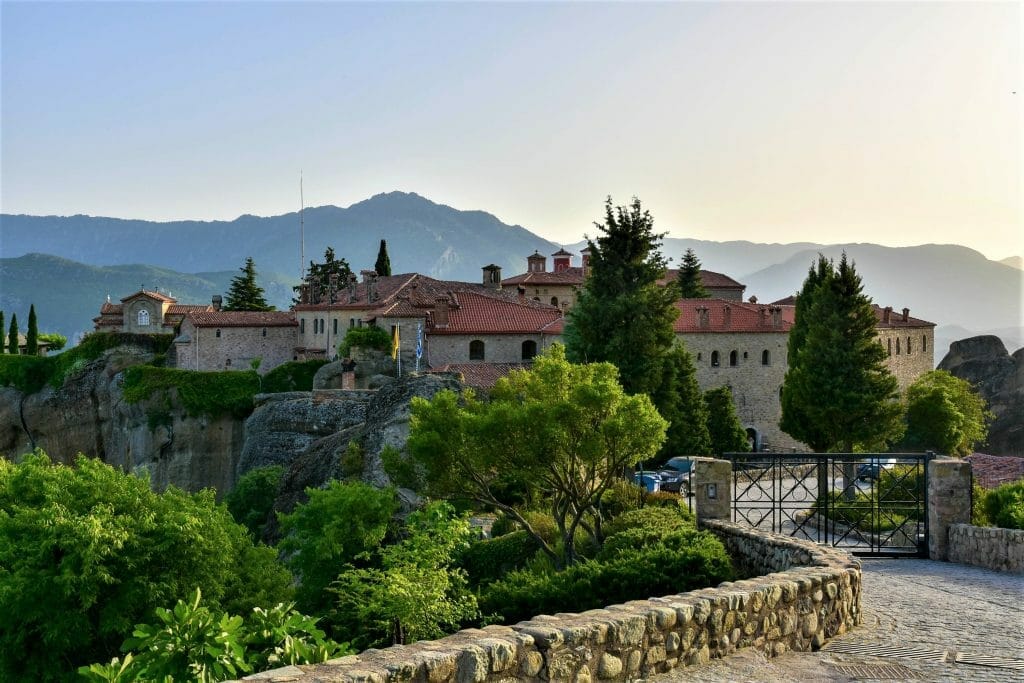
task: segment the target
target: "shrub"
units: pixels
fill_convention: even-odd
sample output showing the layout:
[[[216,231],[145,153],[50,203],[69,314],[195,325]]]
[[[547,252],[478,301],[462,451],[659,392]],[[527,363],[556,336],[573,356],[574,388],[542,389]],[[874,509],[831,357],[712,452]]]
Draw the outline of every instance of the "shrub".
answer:
[[[996,527],[1010,529],[1024,529],[1024,480],[1005,484],[989,491],[985,497],[984,506],[988,517]]]
[[[228,415],[243,419],[253,411],[253,397],[259,392],[260,379],[255,371],[230,371],[218,372],[196,371],[138,365],[125,369],[124,396],[127,403],[137,403],[159,394],[166,397],[171,390],[176,390],[180,402],[189,415],[216,417]]]
[[[223,499],[236,522],[248,528],[256,539],[260,538],[273,506],[280,480],[284,473],[283,466],[269,466],[252,469],[241,477],[236,485]]]
[[[539,549],[537,541],[522,530],[515,530],[495,538],[481,540],[471,543],[459,556],[458,563],[466,572],[471,585],[477,586],[493,582],[513,570],[523,568],[526,563]]]
[[[645,489],[625,479],[618,479],[612,485],[602,496],[601,504],[604,514],[611,518],[629,510],[639,509],[644,504]]]
[[[730,560],[721,542],[710,533],[684,530],[668,535],[656,544],[639,550],[625,550],[607,561],[588,561],[571,566],[563,572],[551,574],[535,574],[524,571],[513,572],[484,589],[480,602],[483,613],[500,615],[505,623],[513,623],[540,614],[552,614],[565,611],[578,612],[632,600],[677,593],[715,585],[733,577]]]
[[[352,347],[368,348],[383,351],[390,351],[392,346],[391,336],[382,328],[373,326],[357,327],[348,329],[338,349],[339,356],[346,357],[350,356]]]
[[[273,550],[254,547],[248,532],[232,520],[225,507],[217,505],[212,490],[191,495],[174,488],[158,494],[152,491],[147,480],[120,472],[97,460],[79,456],[74,467],[54,464],[39,450],[16,465],[0,458],[0,605],[0,680],[62,680],[82,664],[109,659],[134,626],[157,607],[190,596],[200,585],[213,608],[247,612],[257,605],[275,604],[291,597],[291,575],[277,564]]]
[[[345,451],[340,458],[340,468],[342,475],[346,478],[357,478],[361,477],[365,464],[365,458],[363,449],[357,441],[353,440],[348,443]]]
[[[515,520],[508,516],[500,513],[496,518],[491,527],[491,535],[493,539],[507,534],[519,528]]]
[[[614,518],[604,526],[605,537],[609,538],[628,529],[641,528],[657,532],[664,535],[688,527],[695,528],[695,522],[692,514],[688,510],[678,507],[647,507],[626,512]]]
[[[664,491],[645,493],[644,504],[650,507],[666,507],[673,508],[680,507],[683,503],[683,499],[679,493]]]
[[[262,392],[267,393],[277,393],[295,391],[312,391],[314,376],[321,367],[330,361],[323,359],[287,362],[271,370],[262,379]]]
[[[989,517],[986,510],[986,502],[988,490],[984,488],[975,480],[972,483],[971,525],[984,527],[993,525],[992,521]]]

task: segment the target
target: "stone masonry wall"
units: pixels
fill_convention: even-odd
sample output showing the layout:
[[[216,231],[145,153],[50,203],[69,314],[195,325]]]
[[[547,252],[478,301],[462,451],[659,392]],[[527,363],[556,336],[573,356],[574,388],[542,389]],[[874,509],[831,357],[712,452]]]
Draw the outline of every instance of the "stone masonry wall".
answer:
[[[930,327],[912,328],[883,328],[878,330],[878,340],[888,354],[885,363],[887,368],[897,379],[900,391],[903,391],[921,375],[934,369],[934,328]]]
[[[264,374],[284,363],[292,360],[296,343],[296,326],[248,327],[220,327],[220,337],[216,336],[218,328],[206,327],[196,328],[187,318],[182,324],[181,333],[189,336],[190,342],[175,344],[176,366],[181,369],[211,371],[216,370],[249,370],[251,360],[261,358],[259,373]]]
[[[950,562],[972,565],[1005,572],[1024,574],[1024,530],[978,527],[966,524],[954,524],[949,527],[948,556]]]
[[[484,335],[480,336],[464,335],[433,334],[428,337],[426,353],[431,367],[438,367],[451,363],[467,363],[472,362],[469,357],[469,346],[472,341],[478,339],[485,342],[485,357],[483,362],[492,363],[522,363],[522,343],[527,340],[536,341],[538,354],[542,353],[552,342],[560,340],[550,335],[530,334],[500,335]]]
[[[640,600],[575,614],[542,615],[515,625],[468,629],[442,639],[364,652],[318,665],[291,666],[246,678],[310,683],[320,681],[385,683],[395,681],[440,683],[453,682],[633,680],[683,666],[699,665],[746,647],[754,647],[774,657],[789,650],[812,651],[860,622],[861,565],[842,553],[802,541],[748,529],[729,522],[710,520],[705,523],[743,562],[753,567],[771,567],[782,572],[687,593]]]

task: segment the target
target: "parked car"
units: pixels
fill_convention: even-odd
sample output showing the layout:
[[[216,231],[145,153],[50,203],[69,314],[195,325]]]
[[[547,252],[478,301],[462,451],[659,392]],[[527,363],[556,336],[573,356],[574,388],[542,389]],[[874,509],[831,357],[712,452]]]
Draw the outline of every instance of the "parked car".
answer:
[[[689,485],[690,477],[692,473],[693,462],[690,458],[676,456],[670,459],[657,471],[661,478],[661,490],[686,494],[689,490]]]
[[[858,464],[856,472],[856,476],[857,480],[864,481],[868,480],[874,481],[879,479],[882,470],[891,468],[898,462],[894,459],[891,458],[883,460],[873,460]]]
[[[638,485],[643,486],[648,493],[653,493],[662,490],[662,480],[659,474],[654,472],[638,472],[634,474],[634,482]]]

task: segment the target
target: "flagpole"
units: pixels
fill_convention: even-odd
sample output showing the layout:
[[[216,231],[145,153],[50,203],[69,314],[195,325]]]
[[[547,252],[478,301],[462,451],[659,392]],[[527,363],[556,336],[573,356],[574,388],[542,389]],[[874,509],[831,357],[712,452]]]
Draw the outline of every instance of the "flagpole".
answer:
[[[397,364],[397,375],[400,379],[402,373],[401,372],[401,356],[400,345],[401,341],[400,328],[400,323],[396,323],[396,343],[395,348]]]

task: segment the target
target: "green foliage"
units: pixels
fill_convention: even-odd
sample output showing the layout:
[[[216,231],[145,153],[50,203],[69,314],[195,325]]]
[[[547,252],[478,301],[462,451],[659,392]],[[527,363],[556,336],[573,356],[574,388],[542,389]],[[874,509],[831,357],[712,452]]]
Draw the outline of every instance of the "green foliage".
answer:
[[[943,370],[934,370],[921,375],[906,391],[906,418],[907,428],[904,442],[908,448],[929,449],[953,456],[963,456],[972,453],[976,444],[983,443],[987,437],[987,426],[995,416],[988,410],[984,399],[971,387],[970,383]]]
[[[465,546],[472,532],[466,519],[455,516],[451,504],[439,501],[411,514],[406,523],[406,537],[398,543],[378,549],[379,567],[350,568],[340,574],[330,590],[337,595],[337,610],[333,616],[336,630],[347,634],[358,647],[409,643],[418,640],[438,637],[457,629],[461,624],[479,616],[476,598],[467,588],[464,570],[454,567],[454,555]]]
[[[605,527],[605,533],[608,538],[632,529],[642,529],[652,531],[660,535],[664,535],[685,528],[695,528],[695,519],[691,513],[677,506],[665,506],[646,507],[628,511],[612,519]]]
[[[6,353],[0,356],[0,386],[11,387],[27,395],[34,394],[48,384],[53,372],[55,358],[23,355],[11,355]]]
[[[67,337],[58,333],[40,333],[38,336],[39,341],[47,344],[49,352],[59,351],[65,347],[67,343]],[[2,328],[2,319],[0,319],[0,328]]]
[[[515,521],[506,515],[499,513],[492,524],[490,532],[493,539],[507,534],[518,529],[518,527]]]
[[[353,347],[390,351],[392,344],[392,338],[385,329],[375,326],[349,328],[338,348],[338,355],[344,357],[349,357]]]
[[[246,530],[233,522],[225,508],[217,505],[212,490],[190,495],[172,487],[160,495],[151,490],[147,481],[121,472],[94,459],[79,456],[74,467],[53,464],[39,451],[16,464],[0,459],[0,609],[0,680],[65,680],[77,666],[110,658],[135,624],[157,607],[187,597],[200,585],[213,606],[248,611],[258,604],[272,604],[290,597],[291,576],[278,565],[273,550],[254,547]]]
[[[647,507],[661,507],[676,508],[682,505],[683,499],[680,493],[660,490],[652,492],[645,492],[644,499],[644,505]]]
[[[4,330],[6,329],[4,323],[4,311],[0,309],[0,336],[2,336]],[[6,345],[0,342],[0,356],[6,352]]]
[[[16,313],[12,313],[7,342],[7,353],[10,354],[15,355],[19,354],[19,346],[18,341],[19,329],[17,321]]]
[[[398,508],[394,491],[389,489],[382,490],[359,482],[345,483],[334,480],[324,489],[305,489],[309,499],[307,503],[298,505],[292,513],[279,516],[284,537],[279,547],[288,564],[301,579],[296,598],[302,612],[320,614],[326,611],[328,597],[325,590],[346,563],[355,564],[361,556],[376,549],[385,537],[391,517]]]
[[[175,391],[181,404],[189,415],[216,417],[227,415],[243,418],[253,411],[253,398],[259,391],[260,382],[257,373],[250,371],[229,371],[217,372],[197,371],[139,365],[126,368],[124,375],[124,396],[127,403],[136,403],[158,395],[167,396],[171,390]]]
[[[26,334],[26,355],[34,356],[38,354],[38,345],[39,337],[37,316],[34,307],[31,303],[28,321],[28,326]]]
[[[638,549],[624,548],[610,560],[581,562],[555,574],[536,574],[525,571],[512,572],[486,588],[481,597],[480,606],[485,614],[497,614],[507,623],[513,623],[540,614],[554,614],[558,612],[578,612],[651,596],[673,594],[715,585],[733,577],[730,560],[721,542],[710,533],[684,529],[670,533],[657,542]]]
[[[983,504],[987,516],[995,526],[1008,529],[1024,529],[1024,481],[1019,481],[1002,485],[987,492]]]
[[[644,488],[626,479],[617,479],[602,497],[601,504],[603,515],[612,518],[616,517],[627,511],[640,509],[644,503],[646,492]]]
[[[293,288],[300,295],[304,286],[309,286],[309,303],[317,303],[328,300],[330,296],[330,287],[333,275],[336,287],[340,288],[346,286],[352,273],[348,263],[344,258],[337,259],[333,247],[328,246],[325,251],[323,263],[317,263],[311,260],[305,276],[305,282]],[[294,303],[300,303],[297,299]]]
[[[379,276],[390,276],[392,273],[390,259],[387,250],[386,240],[381,239],[380,245],[374,269]]]
[[[353,440],[348,443],[345,451],[340,458],[340,467],[342,475],[346,478],[359,478],[362,474],[365,464],[365,457],[363,449],[357,441]]]
[[[264,289],[257,284],[255,267],[252,257],[247,257],[244,266],[240,269],[242,274],[234,277],[231,281],[226,297],[224,311],[272,311],[276,309],[266,302]]]
[[[658,457],[660,462],[668,457],[680,455],[707,455],[711,448],[711,439],[708,427],[708,409],[696,378],[696,371],[692,357],[681,344],[676,344],[665,355],[661,382],[651,397],[659,412],[669,423],[664,444]]]
[[[708,407],[708,427],[711,443],[711,453],[716,456],[729,452],[748,452],[750,448],[746,433],[737,415],[731,390],[727,385],[706,391],[703,397]]]
[[[540,549],[535,539],[522,530],[515,530],[499,536],[474,542],[459,556],[458,565],[466,571],[470,585],[477,586],[493,582],[513,570],[522,568]]]
[[[971,523],[972,525],[984,527],[993,525],[992,521],[989,517],[986,510],[986,501],[988,490],[982,487],[976,480],[972,480],[972,492]]]
[[[314,376],[319,369],[330,361],[323,359],[287,362],[269,371],[262,379],[262,393],[276,393],[296,391],[312,391]]]
[[[259,539],[268,520],[277,491],[280,480],[284,473],[283,466],[269,466],[252,469],[241,477],[234,488],[225,496],[224,502],[235,521],[249,529],[255,539]]]
[[[665,423],[646,396],[627,396],[619,384],[614,366],[607,364],[574,365],[566,361],[562,346],[556,345],[537,358],[529,371],[514,371],[495,385],[489,404],[476,401],[471,395],[460,398],[451,391],[441,391],[429,401],[413,398],[410,437],[407,444],[411,458],[423,475],[426,494],[442,498],[467,498],[495,508],[512,517],[541,544],[541,548],[553,561],[575,562],[576,531],[586,519],[601,514],[597,503],[625,468],[655,455],[664,436]],[[509,480],[530,485],[549,506],[562,540],[562,558],[528,523],[506,494]]]
[[[684,254],[677,278],[677,284],[680,296],[685,299],[700,298],[706,298],[710,295],[703,284],[701,276],[701,263],[692,249],[687,249]]]
[[[876,339],[876,318],[870,300],[862,291],[861,280],[844,254],[837,268],[820,256],[817,270],[812,268],[797,299],[796,320],[789,338],[789,367],[783,384],[781,428],[788,434],[819,452],[837,450],[852,453],[856,447],[879,448],[901,436],[901,408],[897,400],[897,381],[884,366],[885,352]]]

